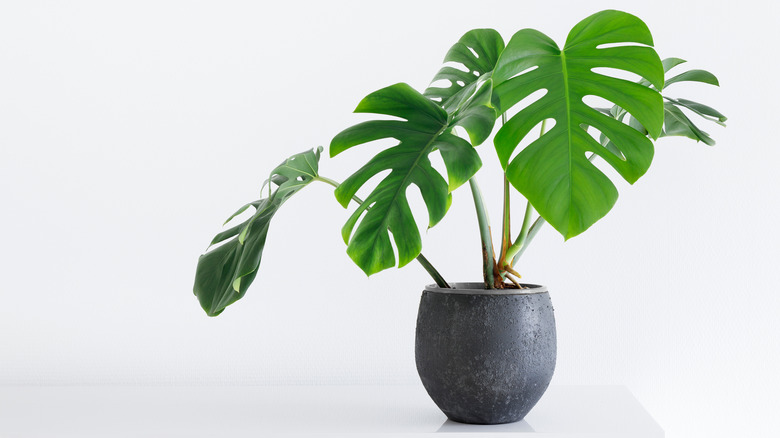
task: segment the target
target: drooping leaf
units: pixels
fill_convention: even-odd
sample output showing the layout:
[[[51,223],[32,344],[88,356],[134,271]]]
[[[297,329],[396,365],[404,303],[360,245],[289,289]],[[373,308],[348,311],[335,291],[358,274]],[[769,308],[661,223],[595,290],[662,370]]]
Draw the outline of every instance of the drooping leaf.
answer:
[[[466,71],[450,66],[443,66],[433,79],[432,83],[442,80],[451,82],[448,87],[429,86],[423,94],[430,99],[437,100],[448,113],[452,113],[474,94],[480,84],[489,78],[504,47],[504,42],[500,34],[492,29],[474,29],[463,35],[457,43],[453,45],[444,58],[444,62],[456,63],[461,65]]]
[[[200,256],[197,267],[193,290],[203,308],[209,316],[217,316],[229,305],[243,297],[256,275],[260,264],[271,220],[287,199],[314,180],[318,175],[318,164],[322,148],[322,147],[294,155],[274,169],[266,183],[277,186],[268,197],[249,203],[242,207],[228,219],[227,223],[251,207],[255,209],[253,216],[241,223],[216,235],[210,245],[222,244]]]
[[[703,118],[725,127],[725,122],[727,121],[727,117],[713,108],[706,105],[685,99],[680,98],[676,99],[666,98],[673,104],[687,108]]]
[[[531,29],[524,29],[514,35],[501,55],[492,76],[494,83],[494,101],[502,113],[538,90],[547,90],[545,95],[517,113],[500,129],[495,138],[497,154],[511,184],[523,194],[546,220],[567,239],[582,233],[611,209],[618,196],[616,188],[609,178],[588,160],[587,154],[595,154],[603,159],[631,184],[647,171],[653,156],[653,142],[637,130],[585,104],[583,98],[590,95],[599,96],[625,109],[647,129],[651,137],[656,138],[661,134],[663,119],[663,101],[658,91],[637,83],[594,72],[595,67],[624,70],[639,75],[660,89],[663,85],[663,64],[654,49],[651,35],[645,24],[635,16],[619,11],[607,10],[595,14],[578,23],[571,31],[562,50],[546,35]],[[555,126],[512,157],[518,145],[534,126],[547,119],[555,119]],[[609,152],[582,127],[594,127],[609,139],[620,154]]]
[[[450,192],[467,181],[481,167],[481,161],[471,143],[451,133],[457,124],[479,138],[495,122],[473,107],[482,105],[478,99],[469,98],[461,107],[462,117],[454,119],[440,106],[405,84],[396,84],[370,94],[360,102],[355,112],[387,115],[397,117],[402,120],[375,120],[364,122],[349,128],[336,135],[330,146],[330,155],[334,156],[354,146],[386,138],[395,138],[400,143],[380,152],[341,184],[334,194],[345,208],[356,193],[369,179],[383,171],[391,171],[378,184],[351,216],[342,229],[342,236],[348,245],[347,253],[368,276],[396,265],[396,261],[390,238],[391,231],[398,253],[398,266],[405,266],[421,252],[421,239],[407,199],[407,190],[412,183],[418,187],[426,206],[429,220],[428,227],[432,227],[444,217],[451,201]],[[447,169],[448,182],[431,165],[429,155],[438,148]]]
[[[715,141],[705,132],[700,129],[676,106],[670,102],[664,102],[665,115],[664,126],[664,136],[684,136],[697,141],[701,141],[710,146],[714,145]]]

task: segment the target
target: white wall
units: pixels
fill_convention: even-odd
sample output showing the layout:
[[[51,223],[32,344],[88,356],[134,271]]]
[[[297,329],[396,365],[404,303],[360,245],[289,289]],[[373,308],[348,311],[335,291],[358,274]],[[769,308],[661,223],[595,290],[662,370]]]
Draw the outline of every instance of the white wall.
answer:
[[[518,28],[536,27],[562,43],[570,27],[589,14],[612,6],[634,13],[650,25],[660,55],[682,57],[719,75],[722,88],[693,85],[679,95],[711,104],[730,116],[729,127],[705,126],[719,142],[715,148],[679,139],[659,140],[653,168],[633,188],[621,183],[621,198],[611,213],[586,233],[566,243],[549,228],[542,231],[520,267],[527,281],[547,284],[553,293],[559,332],[559,362],[554,384],[626,384],[673,438],[766,434],[776,407],[780,353],[776,267],[779,261],[776,129],[780,113],[773,104],[780,92],[776,78],[777,2],[652,1],[590,2],[277,2],[49,2],[4,2],[0,8],[0,179],[2,250],[0,257],[0,384],[134,384],[401,383],[417,381],[413,358],[414,325],[420,290],[430,280],[416,264],[367,278],[347,259],[338,231],[349,213],[335,204],[328,186],[312,187],[291,200],[274,221],[260,274],[246,298],[217,318],[206,318],[191,291],[196,260],[225,217],[244,202],[255,199],[265,174],[287,155],[329,142],[334,134],[361,119],[350,112],[365,94],[398,81],[424,89],[450,45],[471,27],[495,27],[508,39]],[[475,219],[468,191],[460,190],[448,217],[424,237],[424,252],[452,280],[478,280],[480,266]],[[498,220],[499,180],[494,152],[485,144],[480,179]],[[343,180],[373,148],[322,163],[324,175]]]

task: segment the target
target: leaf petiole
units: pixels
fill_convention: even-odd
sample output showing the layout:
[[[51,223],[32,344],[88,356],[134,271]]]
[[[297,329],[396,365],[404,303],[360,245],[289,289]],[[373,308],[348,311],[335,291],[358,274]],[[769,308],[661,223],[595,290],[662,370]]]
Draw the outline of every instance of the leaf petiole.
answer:
[[[495,289],[495,279],[497,272],[494,251],[488,214],[485,205],[482,194],[475,177],[472,177],[469,181],[470,188],[473,196],[480,234],[482,250],[483,266],[483,278],[486,289]]]
[[[507,250],[505,258],[502,258],[504,265],[500,268],[508,270],[512,268],[516,263],[518,258],[526,243],[530,242],[529,236],[531,228],[531,217],[533,210],[531,203],[527,201],[524,218],[520,233],[515,241]],[[540,131],[540,138],[545,134],[547,118],[542,121]],[[506,260],[510,260],[511,264],[506,263]],[[539,222],[538,218],[534,225],[535,225]]]

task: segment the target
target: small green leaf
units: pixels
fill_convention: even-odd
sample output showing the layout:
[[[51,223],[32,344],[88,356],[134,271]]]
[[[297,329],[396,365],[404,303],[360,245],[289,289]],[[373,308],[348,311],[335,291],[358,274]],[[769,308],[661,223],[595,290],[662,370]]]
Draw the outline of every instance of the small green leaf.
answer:
[[[710,146],[715,145],[715,141],[705,132],[700,129],[676,106],[670,102],[664,103],[665,117],[664,136],[684,136],[693,139],[697,141],[701,141]]]
[[[698,82],[705,83],[717,86],[719,85],[718,79],[710,72],[703,70],[690,70],[673,77],[665,81],[664,89],[673,84],[679,82]]]
[[[670,99],[671,102],[679,106],[682,106],[689,109],[704,118],[719,124],[724,127],[727,120],[727,117],[716,110],[706,105],[685,99],[679,98],[681,99]]]
[[[698,128],[680,109],[685,108],[707,120],[725,127],[726,116],[709,106],[685,99],[675,99],[664,95],[665,103],[663,136],[684,136],[713,146],[716,142],[705,132]],[[666,80],[664,87],[676,82],[698,81],[717,85],[717,79],[711,73],[701,70],[692,70]],[[677,58],[667,58],[663,62],[665,72],[687,61]],[[626,111],[616,105],[611,108],[610,113],[617,120],[621,120]],[[628,124],[641,132],[646,132],[641,124],[631,117]],[[601,144],[613,152],[614,145],[602,136]],[[650,86],[650,82],[640,79],[639,83],[646,86]]]
[[[693,123],[681,109],[685,108],[707,120],[725,126],[726,117],[712,107],[689,100],[672,98],[664,95],[665,102],[664,107],[664,129],[663,136],[684,136],[704,143],[711,146],[715,144],[715,140]],[[703,70],[689,70],[666,80],[664,89],[672,84],[680,82],[699,82],[719,86],[717,78],[710,72]],[[685,62],[675,58],[669,58],[663,62],[672,66]]]
[[[673,68],[683,63],[688,62],[682,59],[678,58],[671,57],[673,58],[667,58],[662,61],[662,62],[664,73],[666,73]]]

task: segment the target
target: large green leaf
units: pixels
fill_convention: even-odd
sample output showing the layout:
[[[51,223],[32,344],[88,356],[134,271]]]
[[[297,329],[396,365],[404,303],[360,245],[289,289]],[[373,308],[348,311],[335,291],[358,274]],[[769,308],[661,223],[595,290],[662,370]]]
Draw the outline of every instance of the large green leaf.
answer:
[[[222,244],[199,257],[193,290],[203,308],[209,316],[219,315],[226,307],[244,296],[249,286],[255,278],[262,256],[271,220],[287,199],[307,185],[318,176],[318,164],[322,147],[291,156],[271,172],[270,178],[266,182],[272,190],[268,197],[245,205],[227,219],[226,224],[251,207],[255,209],[254,215],[242,223],[216,235],[210,245]]]
[[[518,112],[496,133],[495,144],[499,158],[512,185],[523,194],[546,220],[567,239],[582,233],[611,209],[619,195],[611,180],[588,160],[587,154],[592,153],[602,158],[631,184],[646,172],[653,158],[652,141],[634,129],[586,104],[583,100],[586,96],[598,96],[624,108],[657,138],[661,133],[663,121],[663,101],[658,91],[634,82],[594,72],[597,67],[623,70],[641,76],[660,89],[663,85],[663,67],[660,59],[652,47],[653,41],[647,26],[637,17],[623,12],[607,10],[595,14],[578,23],[571,31],[562,50],[547,36],[535,30],[525,29],[516,33],[502,52],[492,76],[494,83],[494,101],[502,113],[538,90],[547,90],[544,96]],[[555,119],[555,126],[512,157],[518,145],[534,126],[547,119]],[[586,131],[591,126],[610,138],[620,154],[616,154],[603,147]]]
[[[390,237],[391,231],[398,253],[398,266],[403,266],[416,258],[421,250],[421,238],[407,199],[407,190],[412,183],[418,187],[426,206],[429,220],[428,227],[432,227],[445,216],[451,201],[450,192],[467,181],[482,166],[479,157],[471,144],[451,132],[455,125],[463,126],[473,137],[480,137],[493,126],[495,115],[486,118],[483,111],[477,108],[489,101],[491,81],[486,81],[483,87],[462,105],[458,116],[451,116],[437,104],[405,84],[396,84],[370,94],[361,101],[355,111],[393,116],[404,120],[374,120],[361,123],[339,133],[331,142],[329,155],[334,156],[354,146],[390,137],[399,140],[398,144],[380,152],[339,186],[335,193],[339,202],[346,208],[350,200],[367,181],[381,172],[390,171],[378,184],[351,216],[341,231],[347,245],[347,253],[368,276],[396,265]],[[432,166],[428,155],[439,149],[447,170],[448,182]]]

